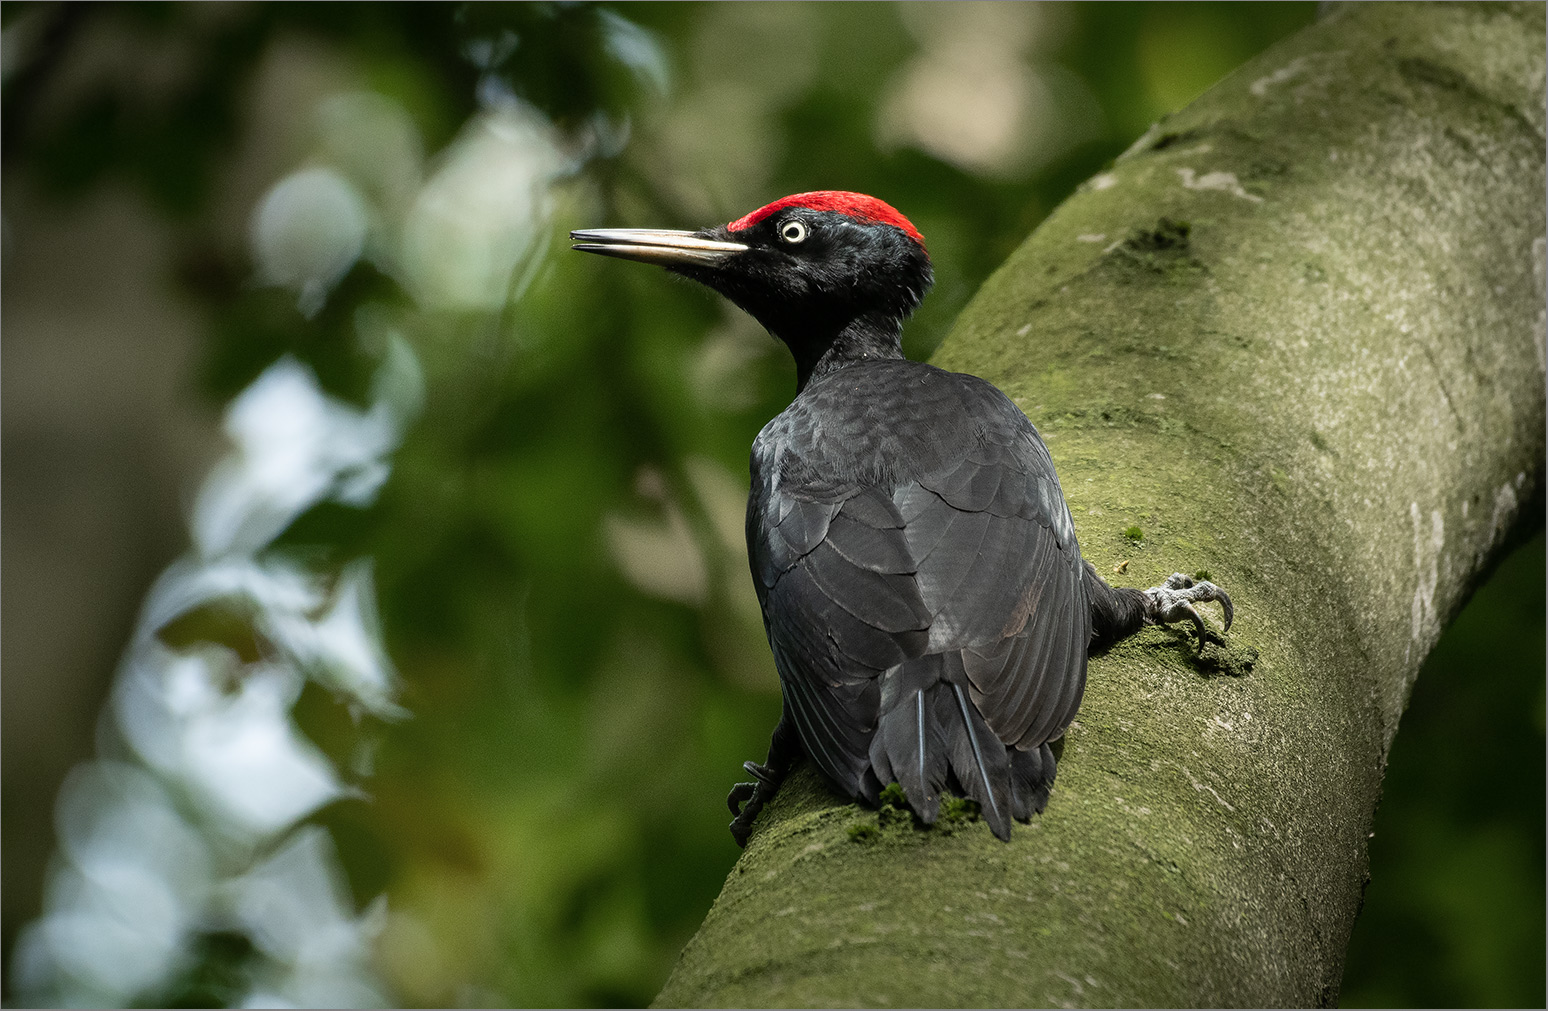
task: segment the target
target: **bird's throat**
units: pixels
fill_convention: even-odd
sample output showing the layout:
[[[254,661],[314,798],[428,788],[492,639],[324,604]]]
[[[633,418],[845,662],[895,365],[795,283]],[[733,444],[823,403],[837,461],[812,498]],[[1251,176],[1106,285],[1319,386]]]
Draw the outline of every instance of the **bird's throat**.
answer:
[[[794,333],[775,333],[791,349],[797,368],[797,392],[804,390],[811,381],[854,363],[871,360],[903,358],[901,343],[901,323],[893,318],[868,314],[854,319],[836,331],[828,332],[805,330]]]

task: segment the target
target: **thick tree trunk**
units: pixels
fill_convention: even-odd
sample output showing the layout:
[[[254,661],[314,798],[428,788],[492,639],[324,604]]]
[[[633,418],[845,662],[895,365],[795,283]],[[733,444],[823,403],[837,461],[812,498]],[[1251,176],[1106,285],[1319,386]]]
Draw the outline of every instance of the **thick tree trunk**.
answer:
[[[1069,732],[1049,810],[1003,845],[979,822],[922,832],[903,816],[842,804],[808,769],[794,778],[762,817],[746,853],[659,998],[660,1005],[1168,1006],[1331,1004],[1367,868],[1367,841],[1386,755],[1416,671],[1441,630],[1521,522],[1540,523],[1544,449],[1544,7],[1458,4],[1352,4],[1261,56],[1153,130],[1055,212],[984,287],[940,352],[938,364],[991,378],[1021,405],[1049,441],[1086,555],[1115,583],[1147,587],[1174,570],[1206,569],[1237,601],[1228,645],[1198,655],[1181,631],[1149,630],[1093,661],[1084,707]],[[1467,761],[1463,742],[1436,762]]]

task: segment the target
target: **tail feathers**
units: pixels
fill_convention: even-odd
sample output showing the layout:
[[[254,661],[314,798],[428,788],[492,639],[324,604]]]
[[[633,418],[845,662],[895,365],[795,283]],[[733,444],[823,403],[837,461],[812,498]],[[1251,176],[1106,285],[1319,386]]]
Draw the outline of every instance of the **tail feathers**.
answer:
[[[1009,748],[1011,776],[1013,814],[1016,819],[1026,821],[1035,813],[1041,813],[1046,806],[1055,777],[1056,765],[1054,756],[1048,744],[1044,743],[1025,751],[1015,748]]]
[[[941,684],[934,692],[935,709],[942,724],[946,727],[947,757],[955,778],[965,794],[979,804],[980,813],[996,836],[1005,841],[1009,838],[1014,805],[1011,783],[1011,763],[1006,747],[989,728],[961,685]]]
[[[940,793],[946,784],[948,769],[946,751],[930,697],[938,689],[914,689],[881,717],[870,745],[870,758],[877,777],[883,783],[897,781],[913,808],[926,823],[933,823],[939,812]]]
[[[1046,742],[1024,751],[1004,744],[988,726],[964,687],[943,680],[920,687],[921,677],[903,689],[889,692],[901,681],[883,688],[883,709],[869,746],[870,765],[860,791],[874,804],[883,785],[896,781],[920,819],[929,825],[939,817],[941,792],[949,787],[978,803],[981,815],[997,837],[1008,841],[1012,819],[1024,821],[1045,809],[1055,777],[1055,757]]]

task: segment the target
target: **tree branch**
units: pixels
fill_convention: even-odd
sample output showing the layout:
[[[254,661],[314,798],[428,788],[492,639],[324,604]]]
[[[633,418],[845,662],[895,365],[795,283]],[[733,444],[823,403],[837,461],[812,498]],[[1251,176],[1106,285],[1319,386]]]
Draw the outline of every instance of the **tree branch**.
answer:
[[[1352,4],[1252,61],[1147,135],[1058,209],[976,296],[936,361],[995,381],[1023,407],[1049,440],[1087,557],[1119,584],[1150,586],[1172,571],[1207,568],[1238,604],[1229,644],[1198,657],[1181,631],[1148,630],[1093,661],[1084,707],[1069,732],[1049,810],[1002,845],[978,822],[922,832],[903,816],[843,804],[809,770],[793,778],[763,816],[750,845],[659,998],[660,1005],[1165,1006],[1332,1004],[1366,876],[1367,842],[1387,751],[1417,670],[1442,629],[1521,523],[1541,523],[1544,445],[1544,17],[1542,5]],[[1466,761],[1465,742],[1436,762]]]

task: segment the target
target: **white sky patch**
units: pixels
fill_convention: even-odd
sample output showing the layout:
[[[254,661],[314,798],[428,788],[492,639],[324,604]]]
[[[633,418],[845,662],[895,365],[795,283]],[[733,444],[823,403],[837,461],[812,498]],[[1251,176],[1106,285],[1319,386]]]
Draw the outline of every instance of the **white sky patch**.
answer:
[[[1243,188],[1234,173],[1217,171],[1198,176],[1193,168],[1178,168],[1177,172],[1184,188],[1191,190],[1202,191],[1208,190],[1219,191],[1256,203],[1263,203],[1263,198],[1248,192]]]

